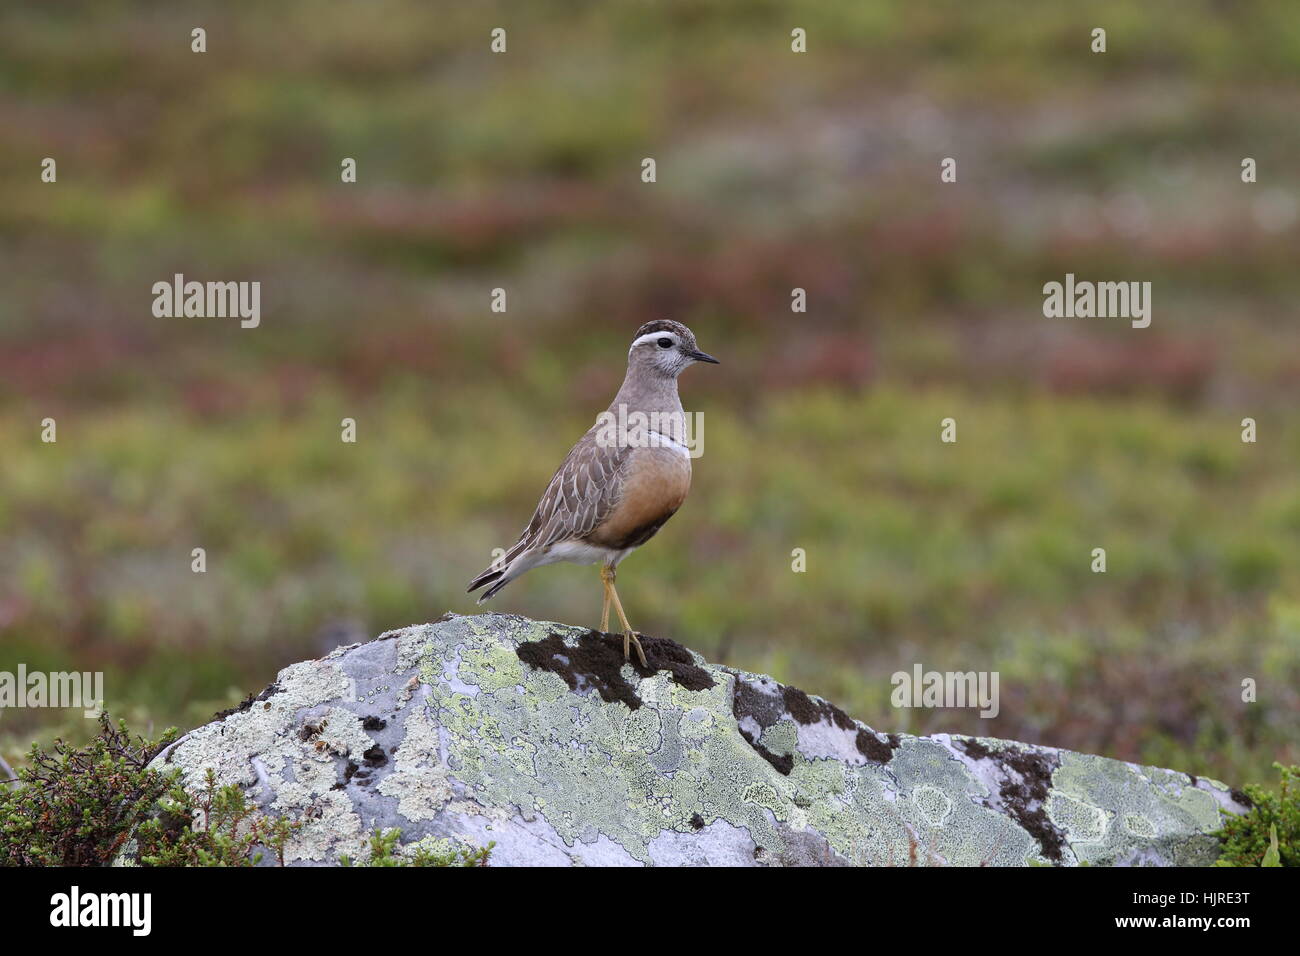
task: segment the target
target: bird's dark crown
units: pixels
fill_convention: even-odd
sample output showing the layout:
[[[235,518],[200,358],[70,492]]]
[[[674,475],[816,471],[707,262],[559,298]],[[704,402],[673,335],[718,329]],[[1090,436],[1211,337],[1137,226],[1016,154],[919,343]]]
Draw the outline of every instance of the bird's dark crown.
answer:
[[[633,337],[634,341],[644,335],[656,332],[671,332],[683,336],[691,336],[690,330],[680,323],[671,320],[661,319],[642,324]]]

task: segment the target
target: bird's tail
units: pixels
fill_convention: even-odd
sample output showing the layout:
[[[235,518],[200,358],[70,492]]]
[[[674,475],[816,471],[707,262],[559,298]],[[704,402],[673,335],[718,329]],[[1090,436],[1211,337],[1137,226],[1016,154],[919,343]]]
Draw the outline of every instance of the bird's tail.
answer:
[[[467,593],[471,593],[485,585],[492,585],[478,597],[477,603],[481,604],[491,598],[511,581],[527,570],[528,565],[518,560],[528,550],[525,541],[520,541],[500,558],[473,579],[467,587]]]

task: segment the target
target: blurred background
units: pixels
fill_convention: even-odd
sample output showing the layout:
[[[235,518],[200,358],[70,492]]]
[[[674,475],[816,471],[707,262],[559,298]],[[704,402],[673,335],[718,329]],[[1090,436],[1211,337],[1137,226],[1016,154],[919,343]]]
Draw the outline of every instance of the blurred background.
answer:
[[[707,423],[691,499],[656,539],[621,566],[620,593],[637,628],[827,697],[881,731],[978,733],[1062,746],[1243,782],[1300,757],[1300,413],[1300,268],[1300,18],[1291,2],[1064,4],[753,0],[493,3],[361,2],[94,2],[7,6],[0,16],[0,670],[104,670],[109,710],[142,732],[195,725],[271,681],[280,667],[388,629],[475,610],[464,584],[518,535],[555,466],[620,384],[632,331],[650,318],[680,319],[726,364],[686,372],[683,401]],[[515,581],[488,609],[595,626],[601,598],[596,569],[559,564]],[[919,662],[927,669],[1000,671],[1001,714],[891,708],[889,675]],[[262,327],[245,332],[234,319],[155,319],[151,286],[179,272],[189,279],[261,281]],[[1153,323],[1042,317],[1042,285],[1070,272],[1082,279],[1152,281]],[[30,741],[92,733],[79,711],[6,710],[0,717],[0,755],[16,764]],[[489,52],[489,31],[507,28],[508,54]],[[958,184],[940,184],[939,163],[957,157]],[[941,418],[958,420],[957,444],[939,442]],[[1239,441],[1244,416],[1258,420],[1258,444]],[[57,184],[39,182],[43,157],[57,158]],[[1094,26],[1108,29],[1108,52],[1089,52]],[[791,288],[807,289],[808,313],[790,312]],[[340,442],[341,418],[357,419],[357,444]],[[342,158],[357,159],[358,183],[340,183]],[[1090,572],[1092,548],[1107,548],[1108,573]],[[44,417],[58,420],[58,444],[40,443]],[[207,54],[190,52],[192,27],[207,29]],[[507,289],[508,312],[490,312],[491,288]],[[1258,680],[1258,703],[1241,703],[1241,679]],[[657,159],[658,183],[640,183],[644,156]],[[808,31],[808,53],[790,52],[792,28]],[[1240,181],[1245,156],[1258,161],[1258,184]],[[191,572],[192,548],[207,549],[207,573]],[[807,573],[791,572],[793,548],[806,549]]]

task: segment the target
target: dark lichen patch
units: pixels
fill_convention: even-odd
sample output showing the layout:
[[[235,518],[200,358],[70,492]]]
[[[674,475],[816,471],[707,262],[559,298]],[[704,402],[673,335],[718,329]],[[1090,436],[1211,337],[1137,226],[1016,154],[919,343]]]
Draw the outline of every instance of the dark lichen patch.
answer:
[[[813,724],[825,720],[830,722],[842,730],[853,730],[857,725],[844,711],[824,700],[815,700],[803,691],[793,687],[782,686],[782,695],[786,708],[794,720],[803,725]]]
[[[789,776],[793,769],[794,759],[792,754],[778,755],[761,743],[742,728],[741,731],[742,735],[755,751],[775,769],[784,776]]]
[[[985,759],[992,756],[994,752],[987,746],[972,738],[960,738],[953,741],[958,746],[969,756],[976,760]]]
[[[881,765],[888,763],[892,758],[894,752],[900,745],[900,738],[894,734],[885,735],[883,740],[876,734],[864,728],[860,728],[857,733],[855,741],[857,750],[869,761]]]
[[[517,650],[518,659],[532,668],[551,672],[562,678],[573,692],[594,688],[607,703],[619,701],[635,711],[643,702],[623,675],[624,659],[621,636],[589,631],[579,637],[575,645],[566,644],[560,635],[554,633],[540,641],[522,643]],[[634,656],[632,667],[641,677],[650,677],[665,669],[673,681],[689,690],[701,690],[714,686],[714,681],[707,671],[697,665],[689,651],[671,640],[643,635],[639,638],[650,666],[643,668]]]
[[[788,775],[793,768],[793,755],[777,755],[758,743],[757,735],[745,726],[750,719],[761,731],[772,727],[787,715],[801,725],[807,725],[828,722],[840,730],[855,733],[855,746],[865,759],[876,764],[888,763],[901,741],[897,735],[880,735],[861,727],[841,709],[824,700],[814,698],[797,688],[772,683],[773,691],[767,692],[737,674],[733,684],[733,713],[747,742],[781,773]]]
[[[764,692],[737,675],[733,682],[733,713],[737,720],[739,732],[755,751],[781,774],[788,776],[793,771],[794,759],[792,754],[778,755],[759,742],[759,733],[778,723],[785,714],[780,697]],[[760,729],[758,733],[753,733],[745,726],[749,719]]]
[[[221,721],[234,714],[245,712],[251,708],[254,703],[264,701],[282,690],[277,682],[272,682],[258,694],[251,694],[235,707],[219,711],[213,717],[213,721]]]
[[[1046,858],[1059,864],[1066,841],[1065,835],[1047,816],[1046,805],[1053,773],[1059,764],[1059,759],[1040,752],[1023,751],[1018,748],[1008,748],[999,754],[1004,766],[1018,774],[1021,780],[1008,779],[1001,785],[1001,794],[1005,807],[1039,843]]]
[[[621,643],[616,647],[614,642],[595,639],[596,631],[581,636],[575,647],[568,646],[559,634],[552,634],[540,641],[522,643],[517,649],[517,655],[522,662],[535,669],[551,672],[562,678],[571,691],[595,689],[606,703],[618,701],[635,710],[642,706],[642,701],[622,675],[623,658]]]
[[[366,716],[361,724],[366,731],[377,731],[385,729],[387,725],[387,721],[375,716]]]
[[[660,670],[668,671],[671,680],[687,690],[700,691],[715,687],[715,682],[709,672],[695,663],[693,655],[687,648],[672,640],[640,634],[639,639],[647,659],[648,667],[642,667],[634,652],[632,666],[643,677],[651,677]],[[621,652],[622,636],[616,636],[615,642]],[[589,635],[602,636],[592,630]]]
[[[1249,809],[1254,807],[1254,802],[1251,797],[1242,790],[1233,789],[1229,792],[1232,799],[1245,808]]]
[[[363,759],[367,766],[374,767],[378,767],[386,765],[388,761],[388,757],[381,746],[375,745],[370,748],[363,753]]]
[[[962,739],[954,741],[969,756],[976,760],[990,759],[998,765],[999,791],[1003,808],[1039,843],[1044,857],[1059,864],[1066,841],[1065,834],[1051,821],[1046,809],[1053,774],[1059,765],[1059,758],[1044,752],[1033,752],[1014,746],[994,750],[972,739]]]
[[[705,822],[703,818],[699,813],[694,813],[689,820],[689,825],[696,831],[703,829],[705,825]]]
[[[737,675],[733,682],[733,714],[739,722],[751,718],[760,728],[765,730],[779,722],[784,714],[781,699],[775,695],[767,693]]]
[[[336,790],[342,790],[356,777],[360,768],[356,761],[348,760],[343,771],[343,778],[334,784],[331,789]]]
[[[372,776],[376,773],[377,767],[366,760],[366,766],[359,766],[350,760],[345,772],[345,784],[350,783],[363,788],[372,782]]]

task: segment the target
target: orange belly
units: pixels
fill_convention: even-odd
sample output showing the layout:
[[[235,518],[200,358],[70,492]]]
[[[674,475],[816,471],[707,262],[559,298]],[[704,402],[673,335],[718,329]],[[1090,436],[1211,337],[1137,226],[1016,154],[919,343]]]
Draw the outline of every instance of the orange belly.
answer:
[[[691,479],[690,458],[670,448],[644,448],[633,451],[634,458],[628,462],[621,501],[607,519],[588,536],[589,543],[618,550],[636,547],[649,540],[682,504],[689,490]]]

